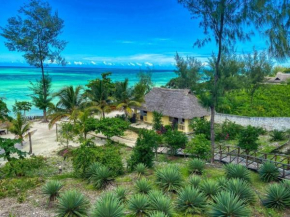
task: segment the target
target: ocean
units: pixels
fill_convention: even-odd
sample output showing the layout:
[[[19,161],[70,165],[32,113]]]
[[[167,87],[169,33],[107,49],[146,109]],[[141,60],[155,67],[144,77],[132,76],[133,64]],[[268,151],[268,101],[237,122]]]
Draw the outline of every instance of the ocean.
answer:
[[[121,81],[128,77],[130,86],[134,85],[138,80],[137,74],[141,71],[138,69],[96,68],[66,67],[49,67],[44,70],[52,77],[52,91],[55,92],[66,86],[72,85],[74,86],[81,85],[83,86],[87,84],[89,80],[100,78],[102,73],[107,72],[112,72],[111,79],[114,81]],[[0,97],[4,97],[9,109],[11,110],[15,100],[20,101],[31,101],[30,95],[33,92],[29,89],[30,81],[40,80],[41,76],[41,70],[37,68],[25,67],[0,67]],[[152,74],[152,81],[156,87],[164,85],[172,78],[177,77],[173,70],[151,70]],[[37,115],[42,115],[41,111],[34,107],[26,114],[30,116]],[[54,102],[58,101],[54,98]]]

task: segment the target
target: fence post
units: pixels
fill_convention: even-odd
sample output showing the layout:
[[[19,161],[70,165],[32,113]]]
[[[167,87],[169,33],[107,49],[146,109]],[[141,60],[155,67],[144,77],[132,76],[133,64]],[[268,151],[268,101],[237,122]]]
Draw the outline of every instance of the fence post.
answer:
[[[58,130],[57,126],[58,126],[56,122],[55,126],[56,124],[56,141],[58,141]]]
[[[237,164],[239,164],[240,151],[240,147],[238,147],[237,161]]]
[[[31,132],[28,133],[29,139],[30,149],[29,150],[29,154],[32,154],[32,145]]]
[[[222,152],[221,145],[219,145],[220,158],[220,162],[222,159]]]
[[[283,173],[282,177],[285,178],[285,166],[286,165],[282,164],[283,169]]]

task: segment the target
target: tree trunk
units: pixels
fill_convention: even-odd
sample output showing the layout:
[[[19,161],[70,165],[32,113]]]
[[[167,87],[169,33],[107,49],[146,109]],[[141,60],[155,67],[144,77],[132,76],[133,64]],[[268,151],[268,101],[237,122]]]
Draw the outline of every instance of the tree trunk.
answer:
[[[103,109],[102,114],[103,112],[103,118],[105,118],[105,113]]]
[[[215,106],[212,106],[211,109],[211,121],[210,125],[211,141],[211,163],[214,163],[214,154],[215,138],[214,124],[215,116]]]
[[[29,154],[32,154],[32,144],[31,133],[28,133],[29,137],[29,143],[30,145]]]
[[[41,69],[42,73],[43,89],[43,95],[45,99],[47,96],[47,90],[45,82],[44,68],[43,64],[43,60],[41,58]],[[48,122],[46,114],[46,108],[44,108],[43,111],[43,122]]]

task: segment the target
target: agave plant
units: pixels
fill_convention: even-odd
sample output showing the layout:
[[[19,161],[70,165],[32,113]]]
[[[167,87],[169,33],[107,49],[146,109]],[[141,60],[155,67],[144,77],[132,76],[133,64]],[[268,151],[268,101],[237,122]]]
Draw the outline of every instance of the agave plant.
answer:
[[[255,195],[252,189],[250,188],[248,183],[240,179],[233,179],[229,180],[225,187],[226,189],[227,190],[233,193],[246,203],[251,203],[255,202]]]
[[[221,189],[225,190],[226,188],[227,182],[228,184],[228,179],[227,179],[224,177],[219,177],[217,180],[217,182],[220,188]]]
[[[261,167],[258,172],[259,172],[260,179],[265,182],[277,181],[279,177],[280,174],[278,169],[274,164],[270,162],[265,162]]]
[[[59,192],[60,190],[63,186],[64,185],[60,182],[58,181],[52,180],[48,182],[43,186],[42,191],[42,193],[48,195],[49,197],[49,201],[52,202],[50,201],[55,201],[56,197],[60,196],[59,195]]]
[[[149,200],[147,196],[143,194],[137,194],[135,195],[129,199],[128,204],[128,209],[130,210],[130,214],[131,214],[134,216],[138,216],[140,217],[147,216],[150,209]]]
[[[174,213],[173,210],[173,206],[172,206],[170,198],[166,197],[163,193],[157,190],[151,190],[148,195],[150,207],[151,210],[154,211],[162,212],[164,214],[169,217],[172,217]]]
[[[108,192],[101,196],[99,200],[96,203],[91,216],[94,217],[121,217],[125,216],[124,211],[124,207],[120,201],[113,192]]]
[[[188,164],[188,169],[190,173],[201,174],[202,174],[203,171],[205,167],[205,162],[203,160],[199,159],[193,159],[189,161]]]
[[[142,178],[142,179],[136,181],[135,184],[135,188],[138,193],[148,194],[149,191],[152,190],[152,186],[151,182],[149,182],[146,178]]]
[[[290,207],[290,191],[282,184],[271,184],[267,190],[267,194],[266,197],[263,201],[264,206],[268,207],[269,208],[273,208],[277,209],[282,210],[286,208]]]
[[[182,176],[178,168],[176,167],[170,166],[168,167],[162,168],[156,171],[156,179],[157,183],[161,188],[162,189],[166,191],[177,191],[182,185],[183,179],[182,181]]]
[[[189,186],[181,190],[179,193],[177,201],[177,207],[180,211],[185,213],[186,214],[200,214],[204,212],[206,205],[206,196],[198,190]]]
[[[70,190],[61,194],[58,200],[56,213],[57,213],[56,217],[80,217],[87,216],[87,213],[90,205],[89,201],[85,198],[83,194],[75,190]]]
[[[201,177],[197,176],[190,176],[188,180],[189,185],[196,188],[198,187],[201,181]]]
[[[199,186],[199,188],[204,194],[208,199],[212,199],[213,197],[217,195],[220,190],[218,183],[212,180],[206,180],[202,182]]]
[[[87,169],[85,173],[85,177],[88,181],[89,183],[90,181],[90,180],[94,173],[96,173],[101,166],[103,166],[102,164],[98,162],[94,162],[94,163],[90,165],[88,169]]]
[[[290,180],[283,180],[281,184],[288,190],[290,191]]]
[[[162,212],[161,212],[155,211],[157,212],[153,212],[148,216],[151,217],[169,217],[167,215]]]
[[[237,178],[242,179],[249,182],[251,181],[250,174],[249,170],[244,166],[237,164],[228,164],[224,166],[225,170],[226,176],[228,179],[233,178]]]
[[[144,175],[146,171],[147,168],[145,164],[141,163],[140,163],[136,165],[135,169],[139,176],[140,175]]]
[[[242,200],[239,199],[236,195],[231,192],[225,191],[223,191],[213,198],[215,201],[211,203],[209,207],[209,213],[208,211],[209,216],[214,217],[230,217],[228,216],[237,217],[247,217],[251,216],[251,212],[250,211]]]
[[[95,188],[100,189],[102,189],[106,187],[113,179],[112,177],[113,175],[112,171],[106,166],[103,166],[103,165],[99,167],[96,167],[90,178],[90,180],[95,187]]]
[[[128,192],[129,191],[125,188],[121,186],[120,186],[116,188],[115,193],[117,197],[121,202],[125,202],[127,198]]]

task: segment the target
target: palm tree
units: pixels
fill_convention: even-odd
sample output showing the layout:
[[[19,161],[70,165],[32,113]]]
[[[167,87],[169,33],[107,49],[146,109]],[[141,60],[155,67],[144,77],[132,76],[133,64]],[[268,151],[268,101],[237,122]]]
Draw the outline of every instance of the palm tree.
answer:
[[[20,112],[18,112],[16,118],[17,119],[12,120],[12,125],[9,130],[11,132],[16,135],[17,138],[21,140],[21,145],[23,146],[24,137],[25,137],[30,128],[30,123],[25,121],[25,120],[22,116]]]
[[[81,109],[83,109],[85,103],[84,98],[81,93],[82,87],[78,85],[75,89],[73,86],[67,86],[69,87],[65,87],[55,94],[54,95],[54,96],[59,98],[59,100],[55,107],[50,109],[50,113],[51,120],[49,124],[50,129],[56,122],[60,120],[64,117],[68,117],[75,122]]]

